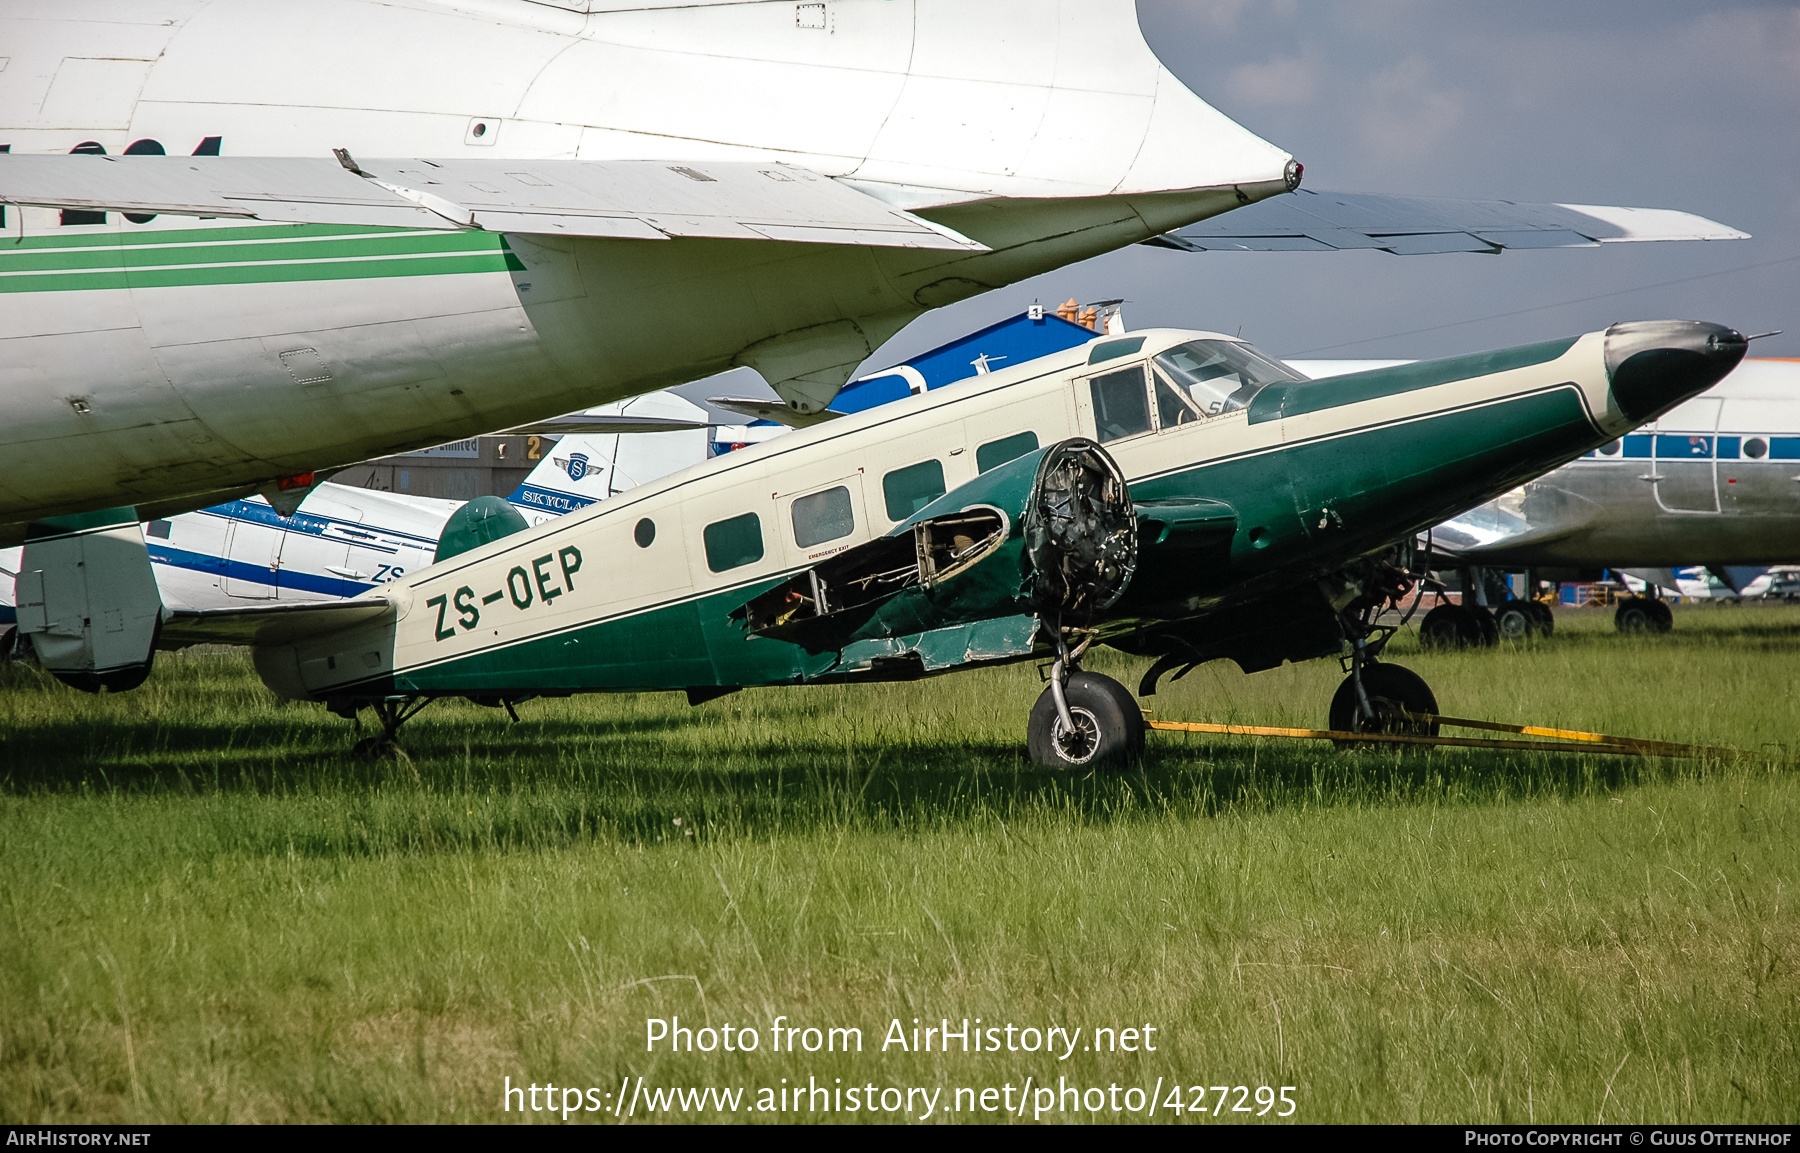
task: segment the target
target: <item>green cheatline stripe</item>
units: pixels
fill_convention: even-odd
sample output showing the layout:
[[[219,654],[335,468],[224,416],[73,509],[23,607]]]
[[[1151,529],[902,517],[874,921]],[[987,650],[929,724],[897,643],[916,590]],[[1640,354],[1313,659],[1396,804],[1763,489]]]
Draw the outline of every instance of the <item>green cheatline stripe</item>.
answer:
[[[378,226],[336,225],[270,223],[207,228],[171,228],[137,229],[119,232],[68,234],[52,233],[27,236],[16,245],[10,238],[6,243],[7,250],[103,248],[173,244],[188,244],[217,241],[326,237],[415,233],[420,230]],[[444,231],[442,235],[456,236],[484,235],[477,233]]]
[[[0,277],[0,293],[125,289],[382,278],[524,271],[524,265],[509,251],[496,250],[491,252],[406,259],[316,261],[288,264],[221,264],[190,268],[142,268]]]
[[[501,246],[495,233],[436,233],[335,237],[269,242],[267,238],[223,244],[165,244],[119,248],[82,247],[10,251],[0,244],[0,276],[16,272],[112,270],[161,266],[301,260],[436,253],[497,253]]]

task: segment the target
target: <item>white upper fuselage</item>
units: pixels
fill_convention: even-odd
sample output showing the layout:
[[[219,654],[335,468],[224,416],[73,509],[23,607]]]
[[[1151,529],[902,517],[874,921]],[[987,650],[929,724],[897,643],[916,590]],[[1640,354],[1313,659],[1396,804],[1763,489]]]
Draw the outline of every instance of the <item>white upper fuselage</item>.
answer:
[[[781,2],[603,5],[586,14],[528,0],[328,0],[292,6],[246,0],[76,0],[51,6],[17,0],[0,6],[0,143],[14,153],[192,151],[213,137],[224,156],[321,156],[616,160],[786,162],[953,227],[992,251],[931,251],[769,241],[576,239],[262,224],[172,217],[81,223],[49,209],[7,209],[8,244],[0,252],[0,543],[28,519],[130,503],[147,514],[213,503],[281,476],[492,430],[743,365],[829,390],[880,342],[921,311],[1158,233],[1282,189],[1290,157],[1207,107],[1162,67],[1141,39],[1130,0],[1101,0],[1048,13],[1025,0],[834,0],[823,7]]]

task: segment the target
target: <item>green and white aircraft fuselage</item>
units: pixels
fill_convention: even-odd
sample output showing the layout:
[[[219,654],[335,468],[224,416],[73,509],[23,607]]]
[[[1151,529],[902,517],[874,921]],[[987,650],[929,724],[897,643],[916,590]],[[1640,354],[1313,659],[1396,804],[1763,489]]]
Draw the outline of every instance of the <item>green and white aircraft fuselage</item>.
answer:
[[[1744,338],[1718,325],[1677,321],[1619,325],[1581,337],[1310,382],[1228,336],[1160,329],[1111,338],[802,431],[686,470],[575,514],[456,553],[454,521],[436,564],[359,599],[301,614],[197,614],[169,620],[166,636],[254,638],[260,675],[281,695],[352,706],[400,697],[464,695],[495,700],[590,691],[687,689],[698,699],[735,687],[920,676],[974,664],[1062,653],[1080,637],[1159,656],[1232,657],[1249,670],[1341,650],[1354,631],[1345,614],[1376,599],[1391,544],[1593,449],[1714,383],[1742,358]],[[1056,470],[1084,460],[1090,486],[1058,504]]]

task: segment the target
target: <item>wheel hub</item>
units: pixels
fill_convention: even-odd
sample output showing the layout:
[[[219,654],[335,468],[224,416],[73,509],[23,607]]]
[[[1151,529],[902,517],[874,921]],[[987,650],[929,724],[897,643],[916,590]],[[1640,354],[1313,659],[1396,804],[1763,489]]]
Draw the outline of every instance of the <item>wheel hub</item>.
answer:
[[[1100,741],[1100,727],[1093,713],[1086,708],[1073,706],[1069,709],[1073,728],[1064,724],[1060,717],[1056,718],[1052,727],[1052,741],[1059,756],[1072,764],[1083,764],[1092,759],[1098,749]]]

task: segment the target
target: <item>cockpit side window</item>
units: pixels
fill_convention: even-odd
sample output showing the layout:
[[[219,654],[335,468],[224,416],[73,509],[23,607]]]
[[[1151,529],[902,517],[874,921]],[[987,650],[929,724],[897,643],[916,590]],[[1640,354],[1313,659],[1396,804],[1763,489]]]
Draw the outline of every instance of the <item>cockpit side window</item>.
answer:
[[[1184,391],[1173,386],[1161,372],[1153,370],[1152,376],[1159,428],[1166,431],[1183,425],[1197,423],[1203,417]]]
[[[1089,381],[1098,440],[1106,442],[1150,431],[1151,421],[1143,365],[1136,365],[1130,368],[1093,377]]]
[[[1279,362],[1260,353],[1247,344],[1226,340],[1197,340],[1165,351],[1154,358],[1157,366],[1178,390],[1190,396],[1197,408],[1207,416],[1217,416],[1246,406],[1259,390],[1271,383],[1300,381],[1306,378]]]

